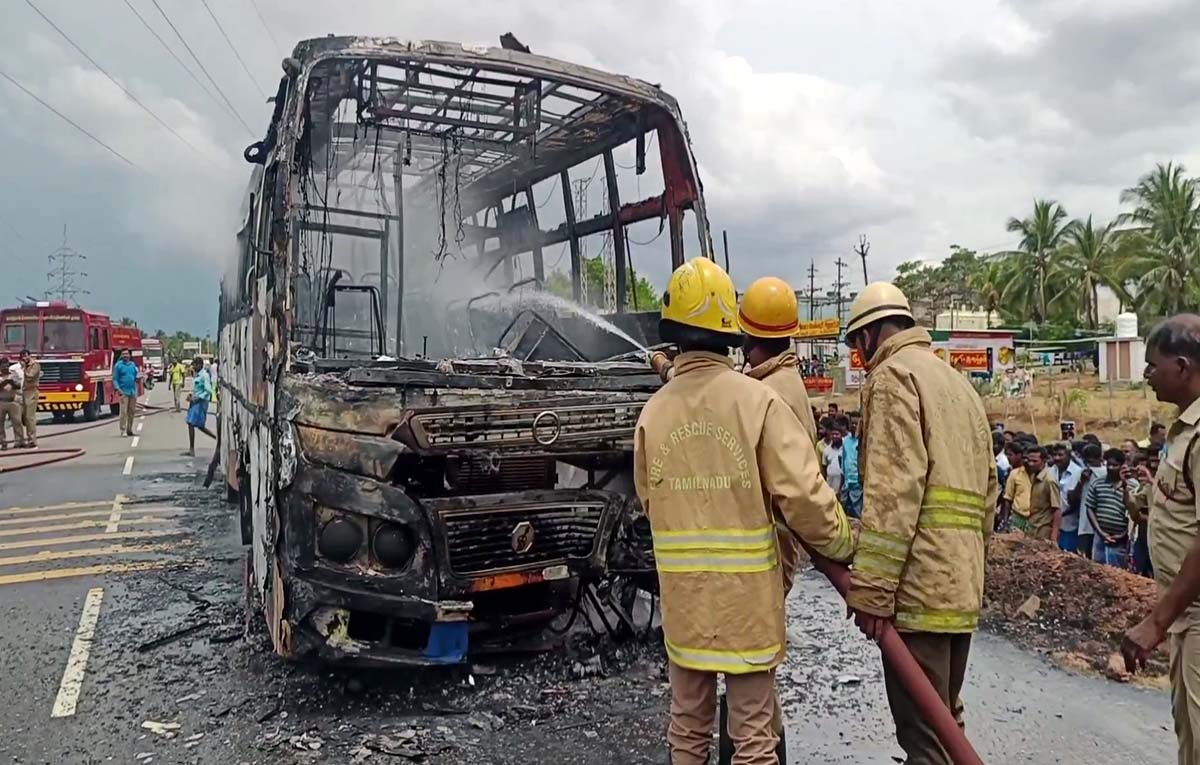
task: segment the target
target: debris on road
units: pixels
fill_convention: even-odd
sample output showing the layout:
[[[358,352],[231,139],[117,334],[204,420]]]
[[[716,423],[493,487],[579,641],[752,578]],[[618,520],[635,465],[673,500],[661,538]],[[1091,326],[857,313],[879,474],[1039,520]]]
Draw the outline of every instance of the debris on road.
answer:
[[[137,647],[137,652],[145,652],[159,648],[194,634],[211,626],[211,622],[205,620],[141,643]]]
[[[1086,667],[1107,675],[1110,655],[1119,651],[1122,636],[1151,610],[1157,597],[1154,581],[1115,567],[1101,565],[1058,549],[1055,545],[1016,533],[993,535],[988,551],[982,624],[1024,646],[1046,652],[1064,664]],[[1146,673],[1163,676],[1168,670],[1166,650],[1160,649],[1151,655]]]
[[[141,727],[155,734],[168,739],[174,738],[181,727],[181,724],[177,722],[160,722],[147,720],[143,722]]]

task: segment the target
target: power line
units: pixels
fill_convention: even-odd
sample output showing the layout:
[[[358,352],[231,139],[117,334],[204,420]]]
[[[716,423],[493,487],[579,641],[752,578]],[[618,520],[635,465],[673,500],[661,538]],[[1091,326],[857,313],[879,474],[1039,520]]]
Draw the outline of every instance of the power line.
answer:
[[[188,44],[186,40],[161,7],[158,0],[151,0],[152,3],[188,52],[219,95],[228,106],[236,118],[247,132],[254,136],[255,134],[238,112],[232,103],[224,93],[198,57]]]
[[[224,111],[229,112],[228,107],[219,100],[165,41],[132,4],[129,0],[124,0],[126,5],[142,24],[195,82],[210,99]]]
[[[59,111],[5,72],[0,71],[0,76],[7,80],[63,120],[130,166],[140,169],[135,163]]]
[[[254,87],[265,101],[268,98],[266,94],[254,78],[249,68],[238,52],[237,49],[224,29],[209,5],[208,0],[201,0],[202,4],[210,17],[211,17],[222,36]]]
[[[0,223],[2,223],[16,236],[18,240],[25,241],[25,238],[18,229],[9,222],[4,218],[0,217]]]
[[[198,154],[198,149],[189,142],[123,85],[89,55],[53,21],[48,17],[36,6],[32,0],[25,0],[26,4],[61,36],[82,56],[111,82],[115,85],[131,100],[176,138]]]
[[[268,36],[272,41],[281,56],[287,56],[285,49],[279,44],[258,7],[256,0],[249,1]]]

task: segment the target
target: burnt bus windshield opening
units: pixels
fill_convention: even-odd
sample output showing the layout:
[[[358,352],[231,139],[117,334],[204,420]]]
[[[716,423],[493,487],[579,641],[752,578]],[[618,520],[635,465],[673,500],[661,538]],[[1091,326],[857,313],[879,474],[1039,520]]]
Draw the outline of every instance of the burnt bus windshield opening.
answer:
[[[640,98],[579,84],[564,76],[395,57],[379,58],[329,58],[314,65],[307,82],[296,161],[301,204],[292,224],[295,306],[292,337],[319,357],[344,359],[419,355],[435,359],[492,356],[506,328],[523,313],[557,317],[575,310],[565,300],[593,307],[599,313],[654,310],[655,305],[637,305],[637,269],[650,265],[659,281],[686,257],[706,251],[707,232],[693,208],[699,197],[686,143],[673,113],[649,97]],[[603,357],[634,349],[620,339],[595,355],[565,346],[554,354],[562,360]]]

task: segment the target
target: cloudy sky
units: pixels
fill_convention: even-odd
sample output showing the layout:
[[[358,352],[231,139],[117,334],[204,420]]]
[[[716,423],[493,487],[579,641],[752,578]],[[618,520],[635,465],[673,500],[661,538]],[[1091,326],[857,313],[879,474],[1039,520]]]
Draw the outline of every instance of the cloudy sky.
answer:
[[[240,151],[264,131],[281,55],[298,39],[332,32],[493,43],[508,30],[537,52],[658,82],[680,100],[698,156],[714,232],[728,228],[738,286],[768,272],[799,282],[811,261],[826,282],[863,232],[871,241],[870,276],[887,277],[901,260],[942,258],[952,243],[991,251],[1013,245],[1003,221],[1030,208],[1035,195],[1057,198],[1072,214],[1106,219],[1118,211],[1118,192],[1159,161],[1175,160],[1200,171],[1200,4],[1190,0],[870,0],[664,0],[653,4],[621,0],[468,2],[265,0],[207,0],[250,71],[243,70],[200,0],[156,0],[250,129],[232,115],[151,0],[32,0],[34,4],[167,126],[158,123],[69,45],[25,0],[5,0],[0,28],[0,69],[110,146],[120,157],[96,145],[0,76],[0,162],[0,305],[45,290],[46,255],[63,241],[87,255],[88,304],[137,319],[144,329],[214,330],[217,278],[231,249],[235,212],[248,172]],[[146,29],[135,10],[197,75],[195,80]],[[661,288],[667,264],[637,264]]]

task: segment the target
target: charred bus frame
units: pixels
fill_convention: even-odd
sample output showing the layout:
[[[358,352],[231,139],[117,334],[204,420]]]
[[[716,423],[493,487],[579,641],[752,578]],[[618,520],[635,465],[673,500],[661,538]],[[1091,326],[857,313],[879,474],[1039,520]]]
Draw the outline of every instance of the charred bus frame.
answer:
[[[524,285],[546,286],[546,247],[570,248],[570,293],[580,302],[588,288],[583,242],[602,235],[611,256],[614,320],[638,340],[652,345],[654,323],[625,312],[633,281],[627,227],[657,219],[672,266],[712,251],[698,175],[679,108],[669,95],[647,83],[523,52],[450,43],[331,37],[301,42],[284,65],[269,132],[244,153],[254,167],[238,238],[238,266],[223,282],[221,306],[221,457],[231,496],[238,501],[247,556],[247,594],[264,612],[276,651],[408,665],[463,661],[469,645],[509,644],[527,628],[539,628],[587,595],[605,594],[623,621],[629,604],[609,586],[617,578],[654,588],[653,556],[630,478],[632,425],[659,380],[641,360],[620,360],[632,347],[580,321],[507,300]],[[636,175],[661,169],[662,193],[623,203],[616,152],[630,150]],[[584,215],[570,173],[588,161],[604,167],[604,213]],[[561,223],[542,228],[534,187],[561,185]],[[648,165],[649,139],[657,139],[659,168]]]

